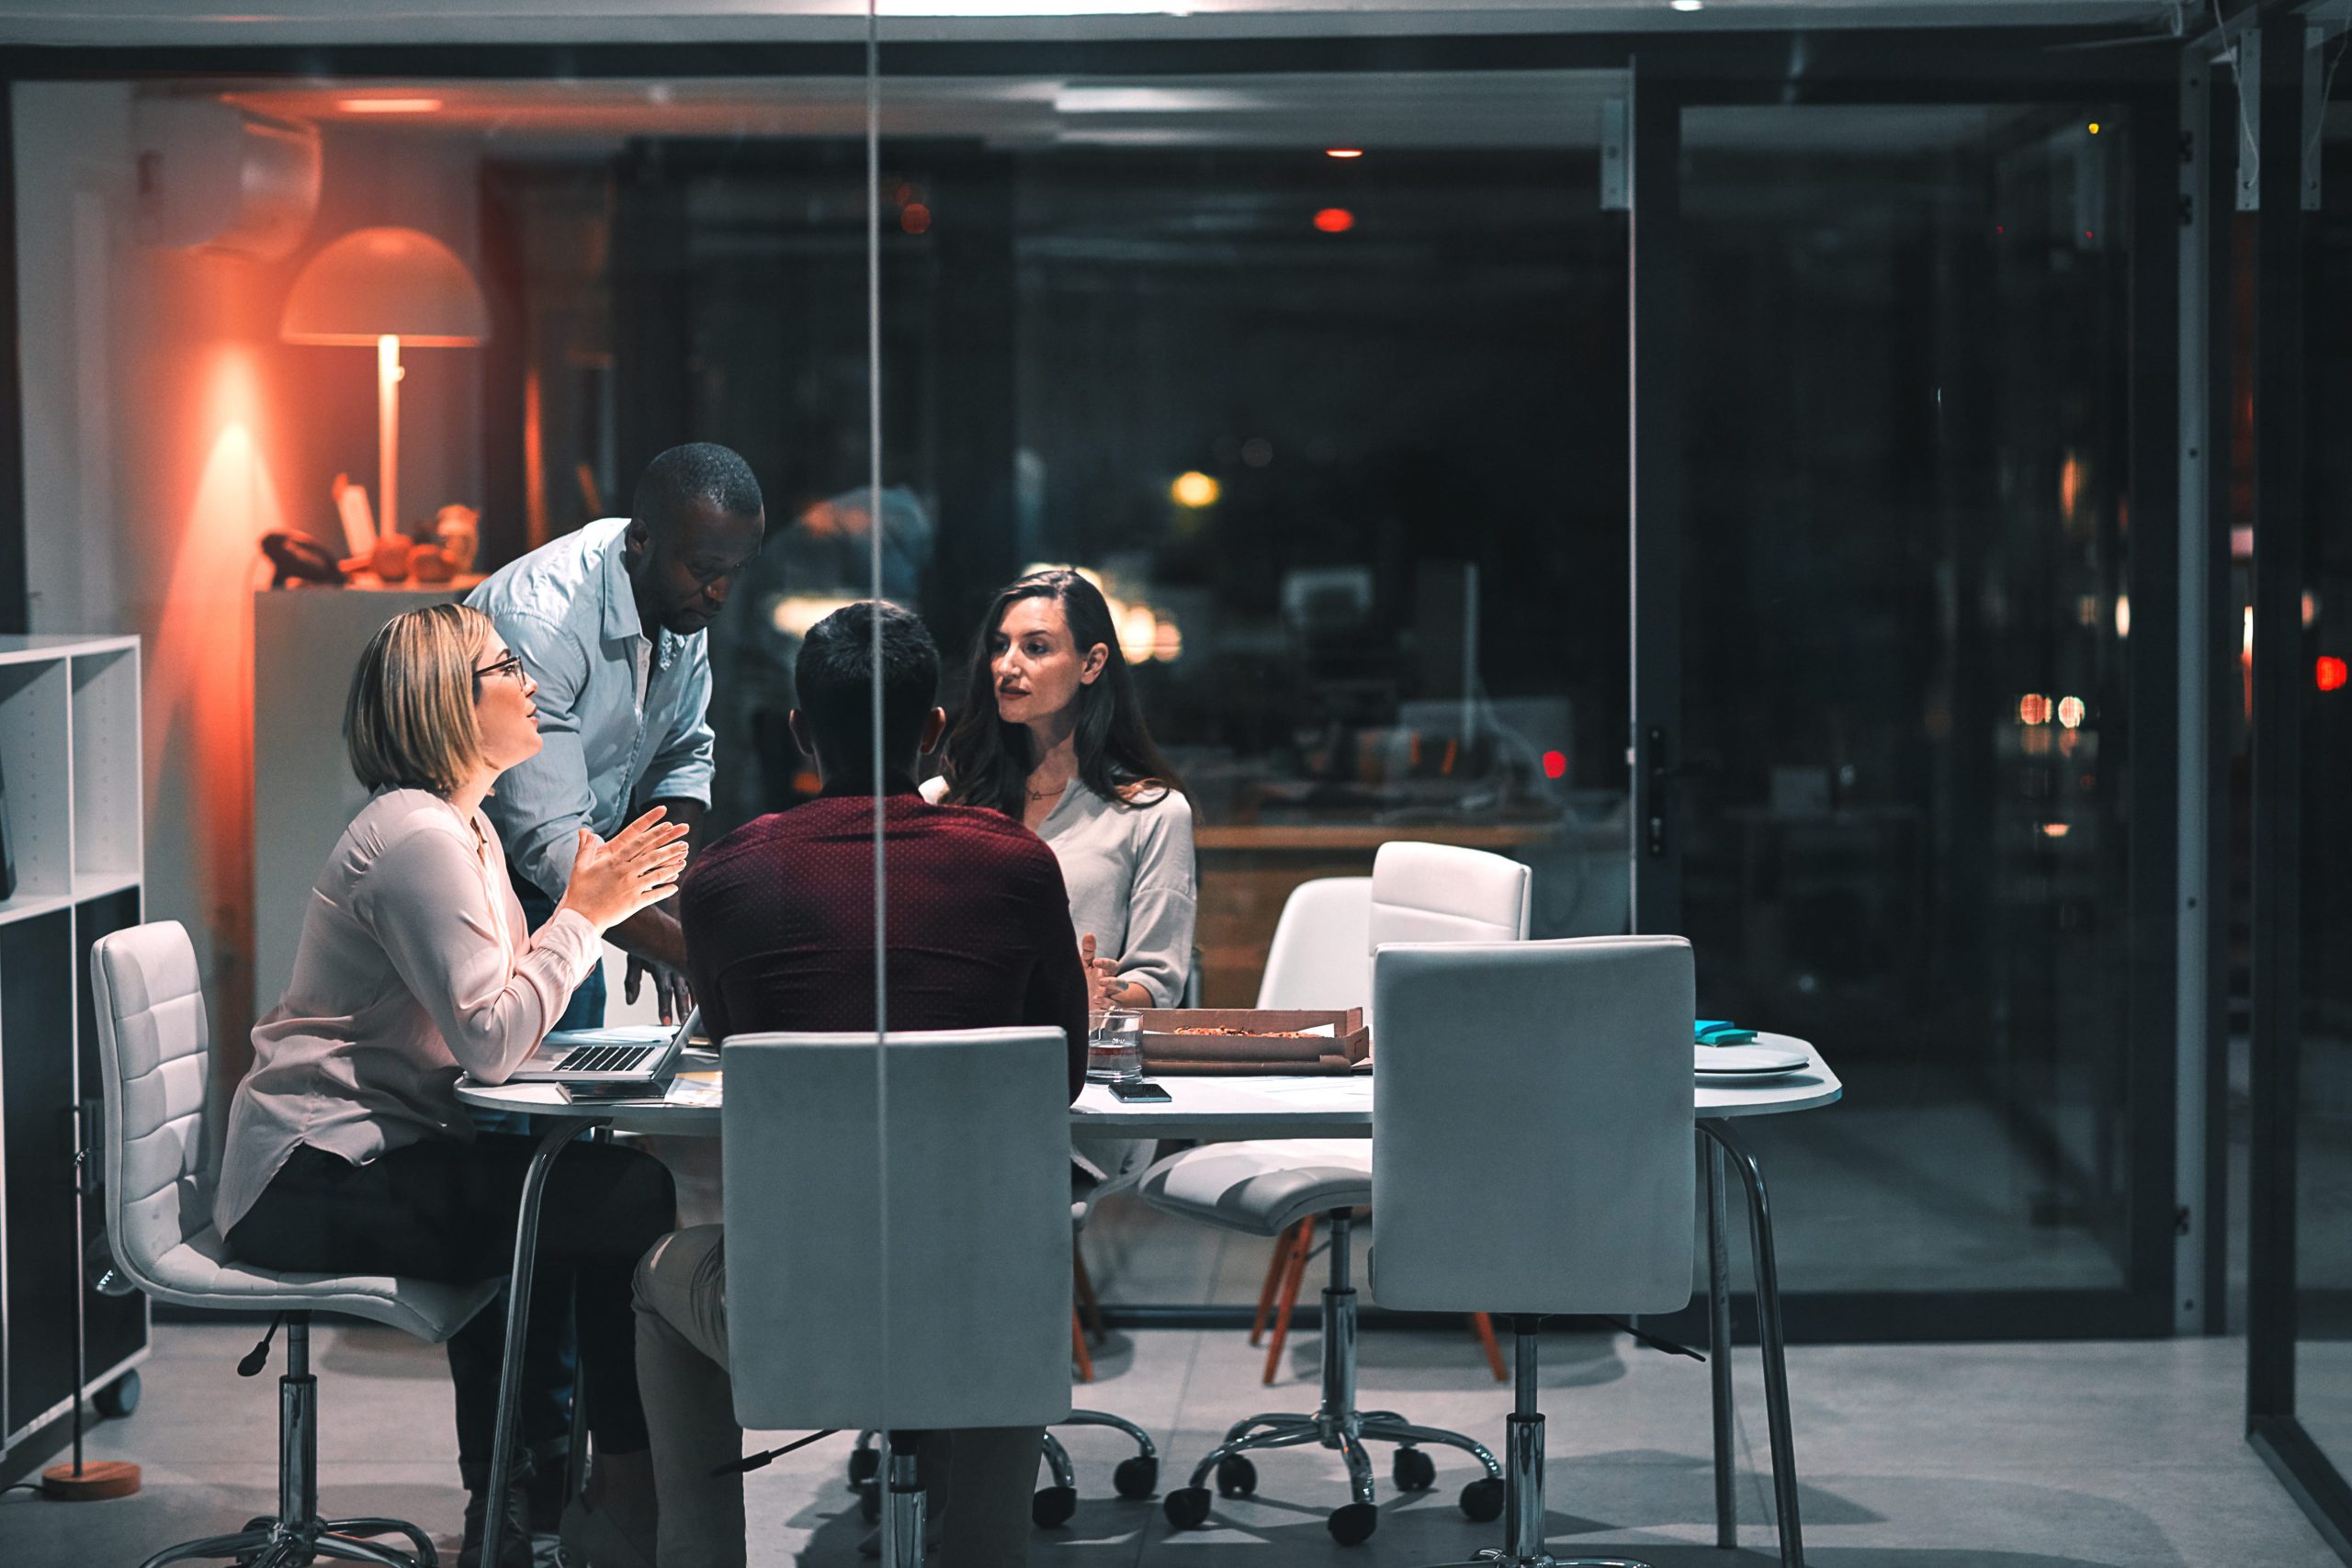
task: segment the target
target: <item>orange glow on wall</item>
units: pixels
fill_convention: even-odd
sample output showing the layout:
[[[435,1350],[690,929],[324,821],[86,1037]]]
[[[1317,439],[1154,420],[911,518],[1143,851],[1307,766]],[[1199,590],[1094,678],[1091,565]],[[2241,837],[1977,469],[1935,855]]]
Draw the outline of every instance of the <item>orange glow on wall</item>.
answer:
[[[141,735],[145,795],[152,820],[168,778],[188,826],[193,881],[212,941],[215,968],[207,981],[226,1069],[240,1066],[252,1009],[249,987],[254,899],[252,591],[268,581],[256,544],[262,533],[290,526],[273,469],[274,409],[287,389],[271,384],[263,352],[249,338],[210,334],[165,362],[154,406],[172,412],[166,460],[158,475],[162,514],[153,533],[152,600]]]
[[[439,110],[443,106],[443,99],[432,96],[400,96],[345,97],[337,100],[337,107],[349,114],[384,114],[390,115],[429,113]]]
[[[551,538],[546,491],[542,392],[538,368],[535,363],[526,370],[524,387],[525,406],[523,430],[526,548],[536,549]]]

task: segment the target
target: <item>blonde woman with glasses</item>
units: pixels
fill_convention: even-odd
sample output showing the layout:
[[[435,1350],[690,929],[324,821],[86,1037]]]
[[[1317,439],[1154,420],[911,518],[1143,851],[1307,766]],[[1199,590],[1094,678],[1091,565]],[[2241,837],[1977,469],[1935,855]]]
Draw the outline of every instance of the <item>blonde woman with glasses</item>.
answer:
[[[481,804],[501,773],[540,750],[532,680],[481,612],[443,604],[398,615],[368,645],[351,683],[344,728],[351,763],[372,797],[345,829],[310,893],[289,988],[253,1032],[254,1061],[233,1097],[214,1220],[233,1255],[273,1269],[399,1275],[464,1283],[506,1270],[532,1140],[477,1133],[453,1091],[460,1073],[498,1083],[536,1048],[600,953],[604,931],[671,894],[685,856],[684,828],[650,810],[605,841],[582,829],[574,871],[555,916],[529,931]],[[650,1560],[654,1521],[648,1444],[634,1362],[630,1282],[636,1261],[673,1223],[673,1182],[657,1160],[620,1146],[588,1145],[571,1149],[549,1173],[538,1254],[544,1269],[572,1276],[582,1356],[597,1393],[590,1414],[596,1460],[591,1491],[565,1515],[564,1538],[598,1568],[625,1568]],[[531,1560],[519,1485],[506,1500],[485,1497],[504,1321],[491,1309],[449,1341],[461,1472],[469,1493],[459,1564],[476,1568],[486,1508],[508,1508],[500,1568],[521,1568]]]

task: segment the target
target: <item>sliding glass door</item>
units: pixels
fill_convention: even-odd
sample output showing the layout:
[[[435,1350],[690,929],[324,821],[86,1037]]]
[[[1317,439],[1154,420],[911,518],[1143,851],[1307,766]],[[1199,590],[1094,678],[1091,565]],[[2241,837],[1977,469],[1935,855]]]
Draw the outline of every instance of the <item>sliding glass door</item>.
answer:
[[[1674,103],[1674,84],[1642,81],[1635,149],[1635,929],[1687,932],[1698,950],[1701,1012],[1812,1039],[1845,1079],[1847,1100],[1826,1112],[1759,1124],[1752,1135],[1780,1197],[1781,1272],[1792,1333],[1843,1337],[2158,1332],[2169,1327],[2172,1256],[2170,990],[2150,972],[2170,951],[2171,474],[2134,443],[2142,422],[2173,417],[2150,354],[2172,349],[2161,286],[2174,241],[2133,186],[2169,141],[2168,107],[2103,101],[1768,106]]]

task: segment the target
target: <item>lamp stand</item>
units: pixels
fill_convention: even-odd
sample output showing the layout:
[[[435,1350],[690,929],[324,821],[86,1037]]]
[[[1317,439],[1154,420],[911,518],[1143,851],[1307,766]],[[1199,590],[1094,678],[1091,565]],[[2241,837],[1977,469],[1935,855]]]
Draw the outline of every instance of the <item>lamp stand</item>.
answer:
[[[137,1463],[116,1461],[85,1461],[83,1404],[87,1378],[86,1301],[91,1286],[85,1272],[85,1201],[96,1192],[92,1179],[88,1106],[78,1101],[68,1110],[74,1132],[74,1177],[71,1184],[75,1256],[69,1278],[74,1293],[74,1359],[71,1420],[72,1462],[51,1466],[43,1471],[40,1486],[45,1498],[61,1501],[96,1501],[135,1495],[141,1489],[141,1472]]]
[[[379,538],[401,532],[398,510],[399,384],[405,374],[400,359],[400,338],[389,333],[377,339],[379,397]]]

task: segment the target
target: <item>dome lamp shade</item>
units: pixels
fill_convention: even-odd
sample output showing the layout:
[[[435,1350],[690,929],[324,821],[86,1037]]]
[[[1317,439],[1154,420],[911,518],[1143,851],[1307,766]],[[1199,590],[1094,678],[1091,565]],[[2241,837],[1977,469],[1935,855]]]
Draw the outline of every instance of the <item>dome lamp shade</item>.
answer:
[[[489,336],[488,312],[481,292],[465,264],[442,243],[414,229],[374,226],[345,234],[314,254],[297,277],[281,318],[281,337],[295,344],[373,346],[383,337],[396,337],[408,346],[465,347],[481,344]]]
[[[462,260],[439,241],[414,229],[390,226],[364,228],[342,236],[315,254],[298,275],[281,316],[281,338],[301,344],[371,346],[378,352],[379,503],[383,533],[399,530],[399,385],[403,374],[400,359],[401,346],[467,347],[482,344],[489,336],[488,310],[479,286]]]

